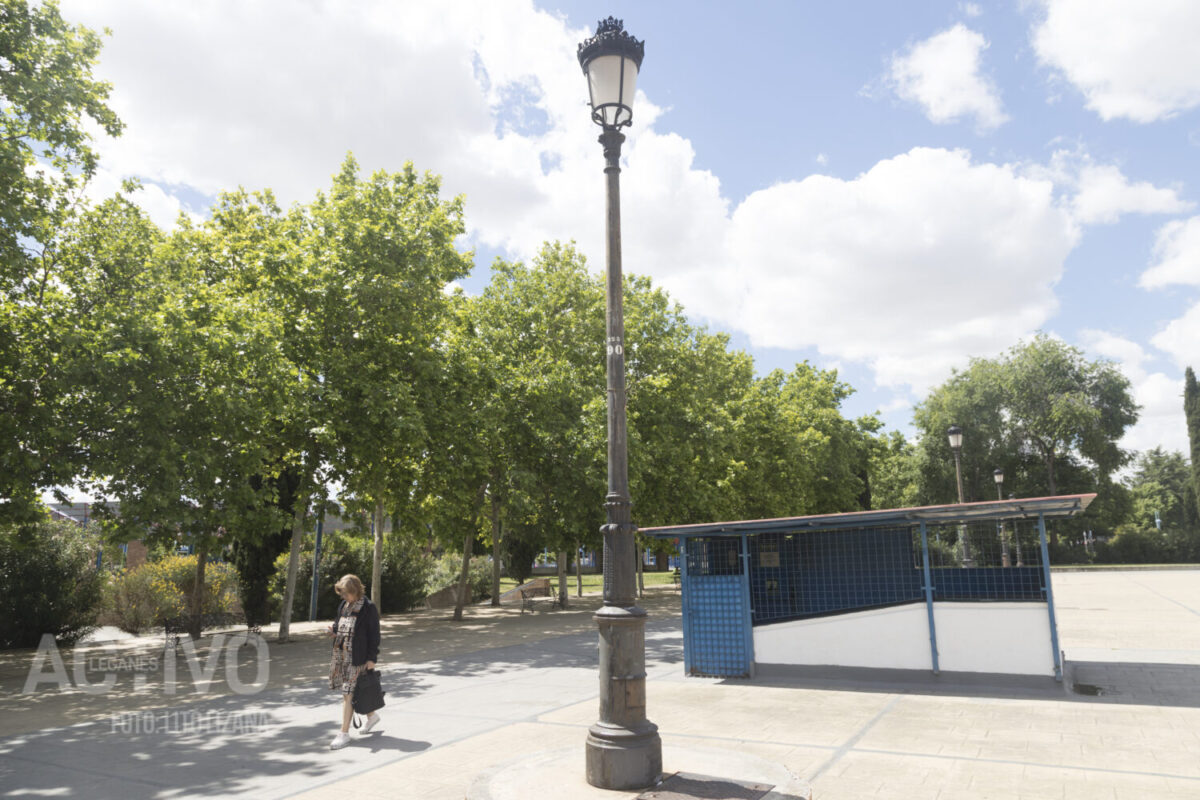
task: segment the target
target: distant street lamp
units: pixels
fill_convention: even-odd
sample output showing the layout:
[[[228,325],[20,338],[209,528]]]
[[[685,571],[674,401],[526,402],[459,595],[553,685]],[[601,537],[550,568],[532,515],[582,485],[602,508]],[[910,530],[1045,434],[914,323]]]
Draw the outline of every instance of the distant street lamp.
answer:
[[[946,433],[955,459],[957,494],[959,504],[964,504],[964,496],[961,469],[961,452],[963,441],[963,431],[958,425],[951,425]],[[962,561],[964,568],[973,566],[965,525],[960,527],[960,537],[962,544]]]
[[[1000,522],[1001,557],[1002,567],[1009,567],[1011,564],[1008,542],[1008,538],[1006,534],[1003,521]],[[998,494],[998,500],[1003,500],[1003,495],[1002,490],[1004,478],[1004,470],[999,468],[994,470],[993,474]]]
[[[644,53],[644,44],[624,31],[622,21],[611,17],[599,22],[596,34],[579,45],[578,58],[588,82],[592,120],[603,128],[599,140],[603,148],[607,181],[606,240],[607,291],[606,323],[608,466],[608,493],[605,501],[603,606],[595,615],[599,630],[599,720],[590,727],[586,745],[586,777],[589,784],[609,790],[628,790],[650,786],[659,780],[662,770],[661,740],[656,726],[646,718],[645,624],[646,612],[635,604],[635,527],[631,520],[627,465],[626,402],[619,189],[620,149],[625,138],[619,129],[631,124],[636,81]]]

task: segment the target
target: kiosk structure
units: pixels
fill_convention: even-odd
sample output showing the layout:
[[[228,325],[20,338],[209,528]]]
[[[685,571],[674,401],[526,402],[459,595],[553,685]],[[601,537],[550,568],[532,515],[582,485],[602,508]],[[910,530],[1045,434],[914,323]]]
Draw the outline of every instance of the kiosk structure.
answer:
[[[685,666],[688,675],[729,677],[810,672],[823,667],[1037,676],[1062,680],[1062,657],[1059,647],[1047,543],[1047,524],[1084,512],[1096,494],[1085,494],[823,515],[649,528],[642,533],[674,542],[680,550]]]

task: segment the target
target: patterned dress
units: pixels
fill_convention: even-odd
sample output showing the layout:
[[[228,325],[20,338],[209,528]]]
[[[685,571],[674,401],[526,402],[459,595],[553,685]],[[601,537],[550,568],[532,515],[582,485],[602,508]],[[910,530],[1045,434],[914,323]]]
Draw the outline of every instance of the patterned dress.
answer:
[[[345,604],[336,624],[330,673],[330,689],[345,694],[352,694],[358,677],[365,668],[365,664],[356,667],[352,663],[352,651],[354,627],[357,619],[356,615],[364,605],[364,598],[360,597],[354,604]]]

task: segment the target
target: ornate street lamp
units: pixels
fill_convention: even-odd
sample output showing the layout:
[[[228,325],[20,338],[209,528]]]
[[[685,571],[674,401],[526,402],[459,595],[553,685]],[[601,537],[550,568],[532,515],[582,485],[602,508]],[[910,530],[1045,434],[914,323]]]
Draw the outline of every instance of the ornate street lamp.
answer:
[[[964,503],[964,496],[961,469],[961,452],[963,441],[963,431],[958,425],[951,425],[947,431],[948,440],[954,456],[956,472],[957,495],[959,504]],[[971,567],[973,564],[967,539],[967,532],[965,526],[960,526],[960,537],[962,544],[962,562],[964,567]]]
[[[661,741],[655,725],[646,719],[645,654],[644,636],[646,612],[635,604],[635,546],[628,485],[619,184],[619,151],[625,138],[619,129],[631,124],[636,79],[644,54],[644,43],[627,34],[621,21],[611,17],[599,22],[596,34],[579,45],[578,58],[588,82],[593,121],[601,126],[607,188],[606,237],[607,293],[606,338],[608,462],[608,493],[605,500],[606,524],[602,527],[604,554],[604,604],[595,616],[599,630],[599,720],[590,727],[586,745],[586,777],[589,784],[605,789],[626,790],[650,786],[660,779],[662,768]]]

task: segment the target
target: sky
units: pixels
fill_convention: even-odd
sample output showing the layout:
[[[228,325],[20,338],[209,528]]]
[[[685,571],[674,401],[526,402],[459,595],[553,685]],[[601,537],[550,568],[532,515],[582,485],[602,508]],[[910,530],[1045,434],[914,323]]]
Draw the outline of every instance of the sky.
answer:
[[[110,195],[127,176],[142,180],[139,201],[157,222],[169,227],[181,212],[201,218],[221,190],[271,188],[285,204],[311,201],[351,150],[365,171],[400,169],[406,161],[441,176],[445,195],[463,194],[476,269],[462,287],[478,293],[495,258],[530,260],[547,240],[576,240],[594,270],[603,269],[603,158],[575,48],[609,14],[647,44],[621,174],[624,267],[663,286],[695,322],[724,332],[754,356],[760,373],[805,361],[837,371],[856,391],[843,408],[851,416],[877,412],[889,427],[911,433],[912,405],[974,357],[992,358],[1040,330],[1121,366],[1143,411],[1124,446],[1188,449],[1182,406],[1182,370],[1200,363],[1200,5],[1192,0],[1018,0],[1014,2],[676,2],[479,0],[319,2],[315,0],[62,0],[62,14],[71,21],[110,30],[96,73],[113,84],[111,104],[128,126],[119,140],[97,139],[103,165],[91,191]]]

